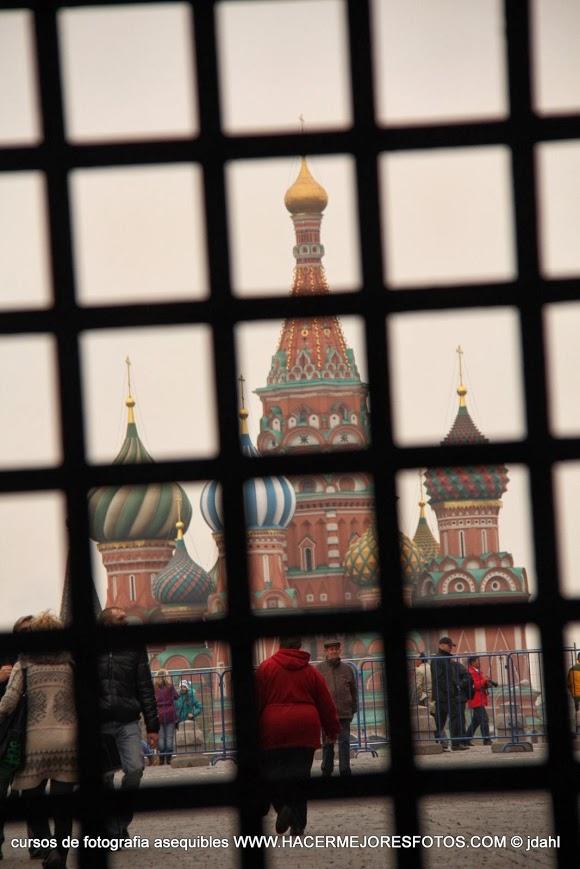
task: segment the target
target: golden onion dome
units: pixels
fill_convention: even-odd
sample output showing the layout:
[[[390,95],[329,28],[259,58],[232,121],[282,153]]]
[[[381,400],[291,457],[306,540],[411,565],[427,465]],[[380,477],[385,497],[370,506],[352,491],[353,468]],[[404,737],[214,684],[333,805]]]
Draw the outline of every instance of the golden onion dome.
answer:
[[[291,214],[303,213],[321,213],[325,209],[328,202],[328,196],[326,191],[314,178],[310,172],[305,158],[302,157],[300,171],[295,181],[287,191],[284,198],[285,206]]]
[[[402,532],[399,532],[399,541],[401,569],[404,580],[408,582],[412,582],[417,579],[421,571],[423,565],[423,561],[420,550],[414,542]]]
[[[361,537],[355,537],[346,552],[344,564],[345,574],[358,586],[364,588],[378,585],[379,579],[378,545],[373,527],[371,525]]]
[[[378,585],[379,579],[378,546],[373,525],[359,538],[355,538],[351,543],[346,553],[344,565],[345,573],[355,584],[361,587],[369,587]],[[399,531],[399,543],[401,571],[405,582],[412,582],[418,578],[422,568],[422,560],[419,550],[405,534]]]

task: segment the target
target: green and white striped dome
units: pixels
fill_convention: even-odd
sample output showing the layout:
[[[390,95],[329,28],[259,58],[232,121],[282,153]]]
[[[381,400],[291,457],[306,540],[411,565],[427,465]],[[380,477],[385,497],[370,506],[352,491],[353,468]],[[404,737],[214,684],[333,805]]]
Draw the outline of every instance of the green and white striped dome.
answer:
[[[100,543],[145,540],[173,540],[178,514],[178,500],[181,504],[181,518],[186,530],[189,525],[193,509],[181,485],[171,482],[152,482],[144,485],[128,485],[99,487],[91,490],[88,497],[90,533],[91,538]],[[126,402],[129,411],[126,437],[113,464],[153,464],[154,461],[139,438],[133,412],[134,401],[130,395]]]

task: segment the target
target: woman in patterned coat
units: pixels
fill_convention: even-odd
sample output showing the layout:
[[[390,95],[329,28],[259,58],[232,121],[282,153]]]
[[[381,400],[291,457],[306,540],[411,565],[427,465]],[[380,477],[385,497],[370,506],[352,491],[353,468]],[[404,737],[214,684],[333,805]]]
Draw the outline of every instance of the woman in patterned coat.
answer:
[[[77,723],[73,687],[73,669],[70,653],[44,653],[21,655],[13,669],[4,696],[0,702],[0,717],[7,715],[15,709],[22,695],[24,684],[23,668],[26,672],[27,710],[26,753],[24,767],[15,774],[12,790],[21,790],[24,795],[43,793],[50,779],[52,794],[70,793],[78,780],[76,739]],[[43,864],[46,869],[65,869],[67,852],[62,846],[63,838],[72,834],[72,817],[59,816],[55,821],[54,837],[58,847],[46,853]],[[53,614],[47,611],[32,618],[29,630],[46,630],[63,628],[62,622]],[[34,820],[30,826],[30,838],[43,838],[46,834],[46,820]]]

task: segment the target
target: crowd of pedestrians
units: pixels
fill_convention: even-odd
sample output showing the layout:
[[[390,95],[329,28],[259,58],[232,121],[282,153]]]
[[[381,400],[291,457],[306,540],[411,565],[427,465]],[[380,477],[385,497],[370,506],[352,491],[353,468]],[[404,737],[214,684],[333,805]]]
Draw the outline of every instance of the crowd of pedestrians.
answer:
[[[483,745],[491,744],[487,707],[489,703],[489,689],[499,684],[490,677],[482,674],[479,656],[469,656],[466,667],[455,654],[456,643],[447,635],[439,639],[437,653],[429,659],[424,653],[414,660],[414,670],[410,678],[411,705],[427,706],[433,718],[434,738],[441,744],[443,751],[466,751],[474,745],[472,740],[479,729]],[[467,724],[467,709],[472,714]]]
[[[316,749],[322,747],[322,776],[334,774],[335,744],[338,740],[338,770],[341,777],[350,775],[351,724],[358,708],[357,671],[341,658],[341,641],[329,638],[324,644],[325,659],[314,667],[299,638],[281,639],[279,651],[260,665],[256,672],[256,693],[261,751],[262,813],[275,808],[277,833],[303,834],[307,824],[307,788]],[[68,652],[37,652],[6,659],[0,667],[0,801],[12,790],[26,796],[44,793],[63,794],[72,792],[78,781],[77,758],[77,721],[74,693],[74,663]],[[169,671],[160,669],[153,679],[145,647],[118,648],[114,642],[98,656],[100,722],[105,786],[113,787],[115,770],[122,770],[121,787],[127,791],[140,787],[146,756],[168,765],[174,752],[176,729],[199,716],[203,709],[190,681],[182,680],[177,691]],[[434,656],[421,655],[410,662],[411,705],[426,707],[432,717],[434,737],[445,751],[466,751],[476,737],[485,745],[491,744],[488,714],[489,691],[498,684],[482,672],[479,656],[468,657],[466,666],[454,653],[457,644],[448,636],[441,636]],[[72,832],[72,815],[63,813],[51,820],[33,815],[28,822],[31,859],[40,858],[45,869],[65,869],[67,858],[66,839]],[[2,754],[2,724],[13,716],[25,697],[25,756],[17,766]],[[15,622],[14,632],[60,629],[63,623],[49,611],[35,616],[27,615]],[[127,839],[133,815],[128,792],[123,812],[107,818],[106,835],[113,839]],[[580,655],[568,673],[568,685],[576,710],[580,710]],[[105,609],[98,617],[102,626],[126,626],[127,612],[116,607]],[[51,840],[57,845],[46,849],[33,843]],[[4,834],[0,811],[0,860]]]
[[[77,757],[77,718],[75,705],[73,660],[68,652],[38,652],[7,659],[0,668],[0,728],[6,724],[2,736],[8,747],[0,758],[0,800],[11,791],[25,796],[45,793],[48,787],[51,794],[71,793],[78,782]],[[113,644],[98,657],[98,684],[105,787],[113,787],[115,770],[122,770],[121,788],[128,791],[139,787],[143,775],[144,755],[141,732],[141,720],[146,730],[145,750],[160,756],[167,764],[173,752],[174,729],[180,722],[196,717],[202,709],[192,686],[183,681],[177,694],[167,671],[160,671],[153,684],[146,648],[118,648]],[[41,859],[45,869],[65,869],[67,860],[65,842],[72,834],[72,814],[62,813],[53,819],[52,830],[48,818],[31,817],[27,823],[30,858]],[[62,629],[64,624],[53,614],[47,611],[35,616],[24,616],[15,623],[13,632]],[[106,836],[115,839],[128,839],[133,813],[128,799],[123,813],[106,818]],[[24,709],[23,743],[25,747],[22,763],[14,763],[13,731],[15,716],[19,709]],[[113,607],[101,611],[99,622],[105,626],[124,626],[128,621],[124,610]],[[4,839],[2,818],[0,812],[0,861]],[[42,847],[36,843],[56,842],[56,847]]]

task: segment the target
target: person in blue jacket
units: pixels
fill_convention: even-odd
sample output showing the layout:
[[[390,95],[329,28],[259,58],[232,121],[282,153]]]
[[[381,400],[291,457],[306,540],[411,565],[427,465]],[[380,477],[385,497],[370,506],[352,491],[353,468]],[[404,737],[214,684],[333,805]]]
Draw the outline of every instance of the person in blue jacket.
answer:
[[[180,684],[180,690],[175,703],[176,714],[178,723],[188,720],[192,720],[198,717],[202,710],[202,706],[196,695],[196,692],[192,684],[184,680]]]

